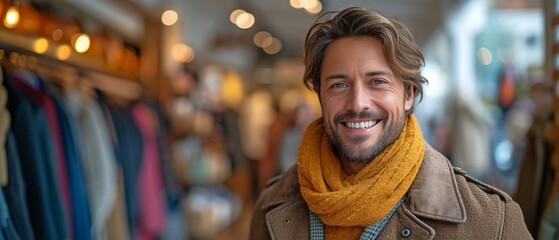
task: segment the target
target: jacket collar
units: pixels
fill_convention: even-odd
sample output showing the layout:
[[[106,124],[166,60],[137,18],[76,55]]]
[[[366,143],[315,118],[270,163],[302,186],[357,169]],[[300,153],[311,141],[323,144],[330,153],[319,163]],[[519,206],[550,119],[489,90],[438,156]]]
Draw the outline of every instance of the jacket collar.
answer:
[[[283,204],[283,203],[292,201],[303,200],[300,191],[298,183],[297,169],[297,165],[294,165],[283,174],[275,177],[269,180],[266,187],[267,189],[269,185],[275,184],[269,189],[271,195],[262,195],[268,198],[263,201],[262,209],[265,209]]]
[[[446,158],[426,143],[426,147],[423,162],[409,190],[405,203],[406,207],[415,215],[425,218],[442,221],[457,223],[466,223],[466,217],[465,207],[461,196],[459,192],[453,169]],[[274,194],[269,195],[264,199],[262,207],[264,209],[272,208],[283,204],[289,202],[299,203],[304,201],[300,193],[297,178],[297,170],[295,165],[283,175],[270,180],[269,184],[275,183],[270,192],[274,192]]]

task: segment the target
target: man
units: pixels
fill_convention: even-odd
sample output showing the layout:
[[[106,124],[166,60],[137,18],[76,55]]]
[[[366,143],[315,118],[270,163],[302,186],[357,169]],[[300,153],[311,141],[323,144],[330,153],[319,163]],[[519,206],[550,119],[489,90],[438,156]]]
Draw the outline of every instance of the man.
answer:
[[[531,239],[518,205],[506,193],[473,179],[449,164],[448,160],[425,142],[413,112],[414,98],[422,94],[422,84],[427,82],[419,73],[424,63],[423,56],[408,30],[400,23],[375,11],[352,7],[339,12],[329,19],[319,19],[309,30],[305,44],[305,84],[318,93],[323,116],[311,123],[304,132],[298,152],[297,164],[281,176],[270,181],[255,205],[251,229],[251,239],[394,239],[398,238],[429,239]]]

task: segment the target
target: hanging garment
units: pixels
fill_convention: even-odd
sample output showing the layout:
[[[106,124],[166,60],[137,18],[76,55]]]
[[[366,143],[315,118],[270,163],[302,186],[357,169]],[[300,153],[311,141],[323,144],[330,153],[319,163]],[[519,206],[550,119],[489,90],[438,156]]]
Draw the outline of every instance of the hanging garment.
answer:
[[[176,208],[183,193],[182,187],[180,185],[172,165],[172,160],[169,151],[167,142],[170,125],[161,108],[158,104],[151,100],[144,100],[147,107],[149,107],[154,114],[157,123],[157,127],[156,131],[157,135],[158,151],[158,156],[160,160],[161,168],[167,200],[167,204],[169,208]]]
[[[2,84],[3,78],[3,70],[0,66],[0,146],[4,146],[6,139],[6,135],[8,131],[11,119],[10,120],[10,115],[8,109],[6,108],[7,100],[7,92],[5,88]],[[6,186],[8,183],[8,169],[7,164],[6,153],[5,148],[0,148],[0,186]]]
[[[142,151],[143,142],[141,133],[134,121],[129,110],[125,107],[115,106],[111,106],[103,96],[103,94],[98,92],[99,96],[99,102],[104,110],[105,116],[111,122],[108,124],[112,125],[113,141],[114,150],[117,161],[123,172],[124,182],[126,208],[130,234],[135,238],[133,234],[138,218],[138,197],[137,186],[142,158]]]
[[[9,166],[6,157],[7,153],[7,140],[9,132],[9,128],[10,122],[9,113],[6,108],[7,98],[7,93],[5,87],[1,84],[2,78],[0,74],[0,146],[6,146],[1,148],[0,153],[0,185],[6,188],[9,183]],[[0,187],[0,239],[12,239],[16,240],[21,239],[11,216],[11,211],[4,193],[4,189]]]
[[[54,150],[55,157],[56,175],[61,192],[63,207],[65,215],[67,230],[69,236],[73,236],[72,215],[72,211],[68,178],[66,165],[66,161],[64,153],[60,127],[58,118],[53,101],[43,92],[36,89],[39,85],[39,80],[36,76],[30,75],[31,77],[35,77],[34,79],[20,78],[23,72],[19,71],[16,75],[12,77],[13,83],[32,100],[37,103],[42,107],[46,118],[46,122],[52,138],[52,146]]]
[[[66,218],[61,197],[59,182],[57,177],[56,164],[56,157],[52,143],[53,138],[48,125],[44,111],[39,104],[27,98],[23,92],[14,85],[10,79],[6,78],[7,74],[4,74],[4,84],[8,92],[8,108],[12,117],[12,123],[11,128],[14,133],[21,162],[21,166],[26,188],[25,194],[30,217],[32,222],[34,235],[46,239],[66,239],[69,237],[66,223]]]
[[[51,95],[56,111],[60,126],[63,149],[66,162],[65,163],[67,171],[71,204],[71,208],[73,232],[74,239],[80,239],[87,240],[91,239],[91,218],[90,209],[82,165],[81,154],[78,154],[75,145],[74,134],[72,131],[70,116],[66,107],[57,96]]]
[[[121,169],[117,169],[117,181],[115,185],[117,189],[116,194],[116,198],[115,203],[113,207],[110,212],[110,216],[108,218],[106,227],[107,231],[107,240],[111,240],[132,239],[129,231],[130,227],[127,221],[127,215],[125,201],[124,178]]]
[[[21,239],[17,231],[16,230],[12,220],[11,217],[10,209],[8,207],[4,193],[2,189],[0,189],[0,239],[18,240]]]
[[[163,179],[161,173],[161,168],[159,156],[159,151],[157,141],[157,122],[155,117],[149,108],[144,103],[138,102],[131,106],[131,110],[132,116],[142,135],[143,142],[142,165],[141,164],[138,180],[138,203],[139,211],[138,226],[135,228],[138,233],[134,235],[139,239],[157,239],[161,235],[165,228],[166,205],[165,202],[165,190],[163,186]]]
[[[101,109],[97,102],[76,90],[69,90],[66,95],[64,100],[69,110],[77,121],[79,131],[79,135],[87,137],[79,138],[83,154],[82,163],[88,194],[91,212],[92,227],[91,231],[94,239],[100,240],[107,239],[107,223],[112,210],[116,204],[117,184],[116,172],[117,164],[108,128]]]
[[[8,183],[3,189],[5,194],[7,203],[10,210],[12,219],[19,236],[23,239],[27,239],[31,240],[35,239],[26,202],[21,200],[26,199],[26,192],[25,183],[22,175],[22,171],[20,163],[21,160],[17,151],[16,141],[12,130],[9,130],[7,134],[5,147],[7,155],[8,172],[10,173]]]

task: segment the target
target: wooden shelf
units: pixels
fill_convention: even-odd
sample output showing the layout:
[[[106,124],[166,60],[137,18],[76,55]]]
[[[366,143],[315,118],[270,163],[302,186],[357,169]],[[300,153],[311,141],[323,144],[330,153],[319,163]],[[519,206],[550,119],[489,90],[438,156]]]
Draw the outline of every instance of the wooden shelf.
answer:
[[[4,28],[0,28],[0,47],[6,51],[14,51],[22,54],[36,57],[42,60],[52,61],[72,66],[84,70],[107,74],[116,77],[131,80],[136,80],[136,77],[132,74],[112,69],[104,62],[101,57],[96,57],[89,55],[75,52],[69,45],[65,46],[70,47],[70,55],[64,59],[60,59],[57,54],[59,48],[66,45],[62,44],[46,38],[48,45],[46,51],[39,53],[33,50],[36,41],[43,37],[37,36],[31,36],[21,33],[9,30]]]

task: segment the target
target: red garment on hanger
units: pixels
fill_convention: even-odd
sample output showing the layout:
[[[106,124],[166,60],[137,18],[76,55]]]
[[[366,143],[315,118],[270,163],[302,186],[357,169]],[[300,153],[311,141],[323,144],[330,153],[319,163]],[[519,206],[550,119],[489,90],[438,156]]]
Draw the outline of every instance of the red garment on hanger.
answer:
[[[132,115],[141,132],[144,144],[143,149],[142,164],[138,178],[139,218],[138,224],[135,228],[136,233],[133,235],[141,239],[156,239],[162,234],[165,229],[166,219],[166,211],[165,192],[159,156],[159,152],[157,140],[157,121],[152,111],[143,103],[137,103],[132,106]]]

